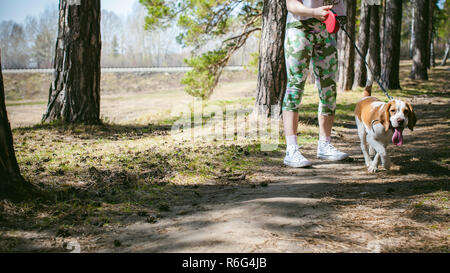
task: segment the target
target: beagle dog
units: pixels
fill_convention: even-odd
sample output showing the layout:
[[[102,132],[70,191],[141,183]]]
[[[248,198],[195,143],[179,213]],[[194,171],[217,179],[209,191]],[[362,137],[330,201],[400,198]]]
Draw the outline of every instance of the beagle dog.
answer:
[[[387,145],[391,141],[398,146],[403,145],[403,131],[406,126],[412,131],[416,123],[416,117],[411,104],[395,99],[385,103],[374,97],[370,96],[366,96],[356,104],[355,114],[355,118],[361,143],[361,147],[364,157],[366,165],[370,173],[375,173],[378,169],[380,158],[382,164],[386,170],[390,169],[391,163],[386,150]],[[372,156],[376,153],[372,161],[370,156]]]

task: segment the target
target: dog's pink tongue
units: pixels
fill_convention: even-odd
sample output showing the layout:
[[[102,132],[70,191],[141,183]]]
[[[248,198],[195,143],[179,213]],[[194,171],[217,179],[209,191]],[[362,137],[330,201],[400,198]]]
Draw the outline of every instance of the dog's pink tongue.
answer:
[[[403,140],[402,129],[395,128],[395,130],[392,140],[393,144],[398,145],[396,146],[401,146],[403,144]]]

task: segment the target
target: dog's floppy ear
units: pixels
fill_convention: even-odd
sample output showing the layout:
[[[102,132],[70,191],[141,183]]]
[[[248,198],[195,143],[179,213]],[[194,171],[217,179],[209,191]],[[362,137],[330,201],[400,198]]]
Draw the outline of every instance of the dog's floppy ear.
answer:
[[[383,115],[381,115],[381,122],[385,128],[386,133],[389,129],[390,127],[390,109],[394,102],[392,100],[385,105],[385,111]]]
[[[409,110],[408,115],[408,125],[407,125],[410,130],[413,131],[413,129],[416,124],[417,120],[413,109],[411,104],[410,103],[406,103],[407,106]]]

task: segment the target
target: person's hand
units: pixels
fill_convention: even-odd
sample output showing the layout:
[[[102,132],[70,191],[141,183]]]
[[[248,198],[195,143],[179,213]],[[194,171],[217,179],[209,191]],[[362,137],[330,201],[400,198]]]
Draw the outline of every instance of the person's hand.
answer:
[[[326,15],[327,15],[329,10],[334,6],[330,5],[327,5],[329,6],[324,6],[316,8],[313,9],[313,17],[317,19],[322,22],[326,20]]]

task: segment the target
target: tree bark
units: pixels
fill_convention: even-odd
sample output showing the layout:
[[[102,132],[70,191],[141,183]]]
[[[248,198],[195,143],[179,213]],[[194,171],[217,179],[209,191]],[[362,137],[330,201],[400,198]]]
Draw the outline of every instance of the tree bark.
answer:
[[[415,18],[415,8],[414,1],[416,0],[411,0],[411,5],[412,11],[411,16],[412,16],[411,20],[411,24],[410,31],[411,32],[410,39],[410,58],[413,59],[413,53],[415,41],[416,37],[415,38],[415,33],[416,33],[414,24]]]
[[[381,16],[380,27],[380,48],[382,49],[384,48],[385,34],[386,16],[386,11],[387,5],[386,1],[390,1],[388,0],[383,0],[381,4],[382,4]],[[380,50],[381,66],[384,58],[384,51],[382,50]]]
[[[355,50],[351,40],[355,41],[356,10],[356,1],[350,0],[346,3],[347,11],[347,23],[345,27],[348,33],[351,37],[351,39],[341,30],[338,34],[338,51],[339,55],[338,60],[339,60],[338,75],[338,91],[344,91],[351,90],[352,88],[354,78],[355,58]]]
[[[84,123],[91,124],[100,122],[100,67],[101,45],[100,22],[100,0],[60,0],[59,9],[60,9],[58,37],[56,46],[56,50],[54,66],[55,70],[53,82],[49,92],[49,99],[46,113],[44,114],[43,121],[48,121],[60,120],[66,123]]]
[[[445,53],[443,59],[441,63],[441,66],[445,66],[446,65],[450,50],[450,38],[447,38]]]
[[[366,1],[362,1],[361,5],[360,20],[359,32],[358,37],[358,41],[357,45],[364,57],[366,56],[368,52],[370,32],[369,28],[370,24],[370,11],[369,7],[366,3]],[[357,53],[356,59],[353,88],[364,87],[367,81],[367,69],[362,58]]]
[[[401,33],[402,11],[402,0],[386,0],[385,16],[384,37],[383,50],[384,54],[382,60],[383,74],[382,72],[381,82],[383,86],[389,89],[399,89],[401,88],[399,79],[400,65]]]
[[[284,49],[285,29],[287,13],[287,9],[284,1],[270,0],[264,0],[262,19],[262,25],[259,62],[259,69],[257,83],[257,90],[255,108],[255,114],[270,117],[279,118],[282,112],[281,107],[287,84],[287,77],[285,64]]]
[[[369,41],[370,39],[369,52],[369,64],[372,70],[373,74],[368,70],[368,77],[366,85],[366,90],[371,90],[374,80],[380,78],[381,65],[380,46],[381,48],[380,33],[380,21],[379,12],[380,6],[376,5],[369,6],[370,12],[370,36]]]
[[[430,49],[430,63],[431,67],[435,67],[436,66],[435,55],[435,43],[434,45],[435,34],[434,30],[433,30],[431,38]]]
[[[20,171],[15,154],[11,129],[10,124],[8,120],[5,102],[5,96],[2,72],[1,67],[1,56],[0,59],[0,179],[0,198],[6,198],[17,199],[26,195],[31,188],[31,184],[25,181],[23,177],[21,176]],[[0,51],[0,57],[1,55],[1,49]]]
[[[411,72],[410,77],[411,79],[428,80],[427,67],[428,59],[429,55],[428,50],[429,47],[428,42],[428,32],[429,0],[414,0],[414,18],[413,25],[414,23],[415,41],[413,44],[413,63]]]
[[[426,63],[428,70],[431,66],[431,54],[433,38],[432,32],[433,34],[433,16],[434,12],[435,0],[429,0],[428,21],[428,29],[427,33],[428,37],[427,42],[428,40],[427,47],[427,54],[428,54]]]

